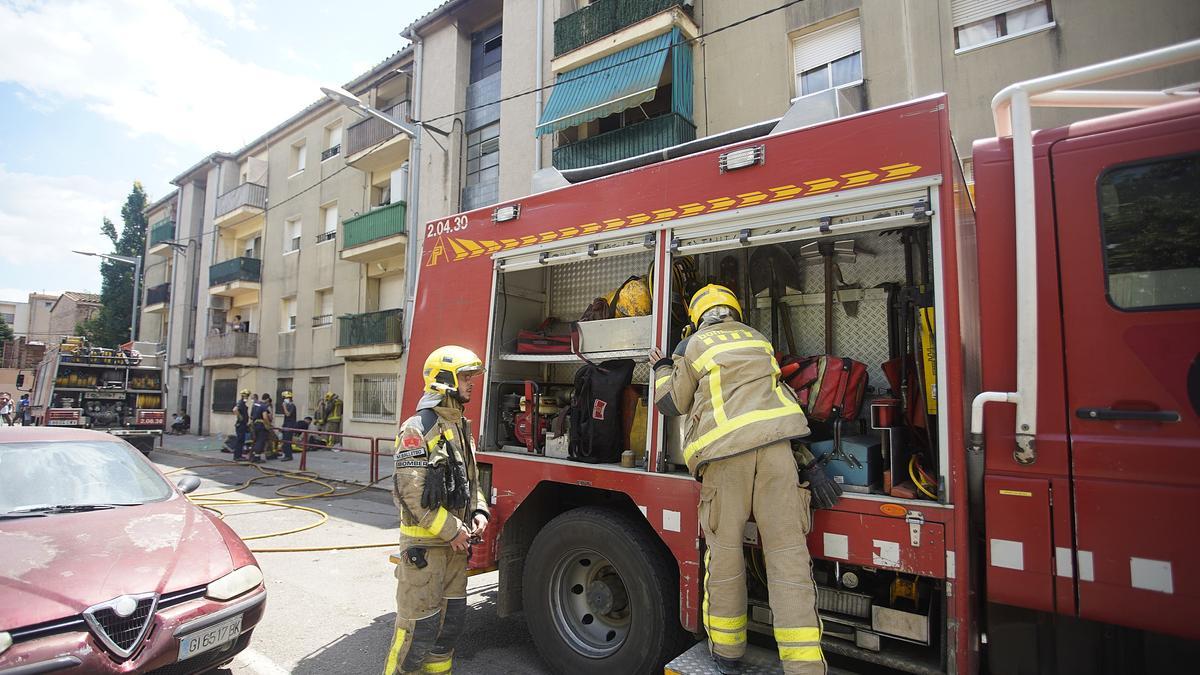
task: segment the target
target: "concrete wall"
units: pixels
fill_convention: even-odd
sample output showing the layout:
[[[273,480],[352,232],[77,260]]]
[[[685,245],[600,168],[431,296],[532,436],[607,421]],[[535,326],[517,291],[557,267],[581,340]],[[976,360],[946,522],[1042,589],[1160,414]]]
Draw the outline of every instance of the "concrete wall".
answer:
[[[50,334],[50,310],[58,296],[44,294],[32,293],[28,296],[29,318],[28,336],[31,341],[39,341],[46,342],[49,346]]]
[[[0,302],[0,313],[9,314],[13,315],[13,320],[9,323],[15,337],[28,337],[30,320],[30,306],[29,302],[13,301],[7,302]]]

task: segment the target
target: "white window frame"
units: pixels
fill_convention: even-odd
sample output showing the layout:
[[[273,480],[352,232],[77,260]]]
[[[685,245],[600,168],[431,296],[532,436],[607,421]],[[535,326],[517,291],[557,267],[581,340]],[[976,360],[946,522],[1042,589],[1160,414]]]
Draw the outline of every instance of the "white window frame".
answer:
[[[339,120],[325,127],[322,155],[335,147],[340,147],[344,139],[344,128],[342,120]],[[340,155],[340,151],[323,158],[322,163]]]
[[[1052,0],[953,0],[951,5],[953,37],[956,55],[970,52],[1030,35],[1050,30],[1056,27]],[[1006,21],[1007,14],[1028,9],[1041,4],[1046,9],[1047,22],[1015,32],[1008,32]],[[963,47],[958,46],[960,41],[959,32],[961,28],[987,20],[996,21],[997,37]]]
[[[338,203],[336,200],[321,206],[320,211],[321,224],[322,230],[317,236],[317,243],[319,244],[336,240],[336,234],[340,220],[340,215],[338,211]],[[330,215],[332,212],[332,227],[330,227]]]
[[[296,216],[285,220],[284,243],[283,255],[298,252],[302,246],[301,242],[302,238],[303,224],[302,217]]]
[[[791,41],[793,67],[794,99],[839,89],[861,85],[863,81],[862,72],[862,56],[863,52],[861,18],[856,14],[819,29],[796,36]],[[832,82],[832,63],[859,53],[860,75],[858,79],[836,85]],[[829,87],[805,93],[803,89],[802,78],[803,74],[821,67],[827,68]]]
[[[332,326],[334,296],[332,287],[315,290],[314,296],[314,308],[312,326],[314,328],[326,328]],[[328,317],[328,320],[323,323],[317,323],[321,317]]]
[[[306,168],[306,157],[307,145],[306,140],[302,140],[292,145],[292,150],[291,165],[293,170],[289,177],[294,177],[304,172]]]
[[[354,374],[352,385],[353,393],[351,404],[351,419],[355,421],[383,423],[394,423],[398,420],[396,416],[399,384],[398,377],[393,373]],[[379,397],[379,401],[373,401],[371,407],[379,412],[363,410],[365,401],[369,396]],[[390,384],[390,389],[384,386]],[[390,406],[390,412],[385,412]]]
[[[279,332],[284,333],[290,333],[295,331],[297,318],[297,300],[296,295],[282,299],[281,316],[281,327]]]

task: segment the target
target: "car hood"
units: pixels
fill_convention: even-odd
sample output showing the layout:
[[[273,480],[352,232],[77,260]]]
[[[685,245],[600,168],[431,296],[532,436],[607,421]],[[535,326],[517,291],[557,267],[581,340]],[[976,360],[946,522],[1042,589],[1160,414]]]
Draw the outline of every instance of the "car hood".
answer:
[[[3,521],[0,530],[0,631],[76,615],[92,605],[126,594],[176,591],[204,585],[233,570],[233,563],[222,534],[209,517],[179,493],[164,501],[144,505]]]

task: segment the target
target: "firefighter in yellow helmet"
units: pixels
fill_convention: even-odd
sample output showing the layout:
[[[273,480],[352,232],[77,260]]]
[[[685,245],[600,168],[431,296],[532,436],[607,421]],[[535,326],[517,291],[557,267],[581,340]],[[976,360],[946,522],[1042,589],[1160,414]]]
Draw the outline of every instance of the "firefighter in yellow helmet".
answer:
[[[400,513],[402,561],[397,565],[397,615],[394,634],[383,673],[450,673],[454,649],[464,626],[466,611],[466,576],[470,541],[485,531],[489,517],[488,503],[478,480],[471,427],[463,412],[483,369],[481,360],[469,349],[449,345],[431,352],[423,369],[424,393],[413,416],[401,423],[395,443],[393,497]]]
[[[742,539],[745,523],[754,515],[766,558],[769,599],[780,657],[785,674],[825,673],[811,564],[805,538],[811,526],[810,490],[801,485],[790,439],[808,435],[808,423],[792,391],[778,379],[780,373],[772,345],[759,332],[741,322],[741,308],[733,292],[722,286],[711,284],[694,293],[687,310],[696,331],[682,341],[670,358],[652,349],[655,405],[663,415],[687,417],[684,454],[690,473],[702,482],[699,517],[706,543],[702,621],[708,635],[711,652],[720,673],[738,673],[746,649],[747,597]]]
[[[321,425],[322,431],[340,435],[342,428],[343,401],[337,394],[331,391],[326,393],[322,402],[324,406],[323,421]],[[325,441],[326,447],[333,447],[340,444],[340,436],[332,435],[327,435]]]

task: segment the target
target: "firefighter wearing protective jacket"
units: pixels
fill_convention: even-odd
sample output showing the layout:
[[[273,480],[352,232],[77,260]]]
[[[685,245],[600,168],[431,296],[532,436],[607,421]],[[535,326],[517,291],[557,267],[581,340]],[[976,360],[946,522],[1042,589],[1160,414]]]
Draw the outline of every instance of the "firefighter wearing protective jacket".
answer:
[[[324,399],[325,408],[321,427],[322,431],[337,434],[341,433],[343,405],[342,401],[336,393],[332,392],[326,392]],[[325,437],[325,443],[328,448],[340,444],[340,436],[334,435],[330,435]]]
[[[463,405],[470,400],[476,377],[482,373],[482,362],[472,351],[459,346],[446,346],[433,351],[424,364],[424,394],[417,406],[417,413],[402,423],[396,440],[393,498],[400,512],[402,561],[397,565],[397,619],[384,673],[447,673],[451,671],[454,648],[465,623],[467,570],[470,540],[485,532],[490,512],[478,479],[470,424],[463,414]]]
[[[801,484],[790,440],[809,434],[808,422],[792,391],[779,381],[779,369],[772,345],[756,330],[740,322],[741,308],[734,294],[725,287],[709,284],[695,293],[687,310],[695,330],[667,359],[653,349],[656,408],[666,416],[687,415],[684,454],[689,471],[702,482],[699,517],[707,546],[702,617],[713,657],[721,673],[738,673],[746,648],[747,598],[742,541],[745,523],[754,515],[766,559],[769,599],[779,654],[785,673],[825,673],[811,564],[805,538],[811,526],[810,491]]]

